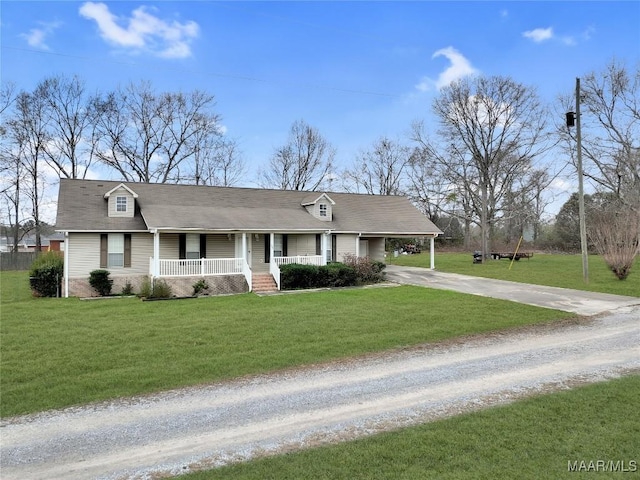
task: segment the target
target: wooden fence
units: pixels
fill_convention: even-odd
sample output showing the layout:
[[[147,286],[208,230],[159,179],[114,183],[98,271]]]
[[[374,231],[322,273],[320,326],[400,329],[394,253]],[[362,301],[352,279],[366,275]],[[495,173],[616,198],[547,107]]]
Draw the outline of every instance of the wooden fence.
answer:
[[[0,271],[19,270],[29,270],[33,262],[41,252],[0,252]]]

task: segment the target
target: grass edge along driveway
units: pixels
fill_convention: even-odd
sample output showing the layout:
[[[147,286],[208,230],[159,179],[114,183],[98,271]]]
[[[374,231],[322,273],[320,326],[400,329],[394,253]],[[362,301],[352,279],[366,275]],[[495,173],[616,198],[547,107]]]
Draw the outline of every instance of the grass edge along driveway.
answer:
[[[280,480],[330,479],[515,479],[636,478],[640,470],[640,417],[636,401],[640,395],[640,372],[620,378],[517,401],[513,403],[376,435],[353,441],[260,459],[178,477],[186,480],[247,479],[276,478]]]
[[[435,252],[435,266],[437,271],[525,283],[605,293],[640,297],[640,264],[637,258],[628,278],[621,282],[607,267],[602,256],[589,255],[589,280],[586,284],[583,279],[582,266],[582,259],[580,255],[535,253],[532,258],[512,262],[506,259],[498,260],[488,260],[483,264],[473,264],[471,253]],[[390,264],[428,268],[430,264],[429,253],[422,253],[388,258]]]

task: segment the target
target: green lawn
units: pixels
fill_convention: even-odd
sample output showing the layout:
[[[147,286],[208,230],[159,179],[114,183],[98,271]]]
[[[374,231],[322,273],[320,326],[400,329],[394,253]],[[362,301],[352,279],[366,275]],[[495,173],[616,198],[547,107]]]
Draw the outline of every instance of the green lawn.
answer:
[[[536,254],[530,259],[515,260],[509,271],[511,261],[506,259],[498,260],[489,260],[483,264],[473,264],[471,253],[442,253],[435,250],[435,268],[440,271],[528,283],[632,296],[640,296],[640,265],[633,266],[630,275],[625,281],[618,280],[608,269],[601,256],[589,256],[589,282],[584,284],[582,270],[582,260],[580,255],[564,255]],[[425,267],[430,266],[429,253],[422,253],[417,255],[404,255],[387,258],[390,264]]]
[[[640,394],[640,374],[524,400],[512,404],[374,436],[356,441],[293,453],[179,477],[188,480],[239,479],[406,479],[535,479],[637,478],[640,471],[640,412],[637,405]],[[569,464],[580,466],[582,461],[587,468],[591,461],[611,462],[628,472],[608,473],[589,471],[569,471]]]
[[[29,291],[26,272],[1,272],[0,370],[1,416],[8,416],[203,383],[298,366],[467,335],[566,318],[566,313],[480,297],[408,286],[366,289],[355,289],[261,297],[250,294],[221,297],[149,302],[123,298],[95,300],[32,298]]]
[[[81,301],[77,299],[36,299],[30,295],[26,272],[0,272],[0,413],[3,417],[254,374],[489,331],[558,320],[569,314],[485,298],[410,286],[259,297],[251,294],[175,301],[145,302],[133,299]],[[346,443],[197,474],[191,478],[452,478],[584,478],[595,474],[567,472],[567,462],[604,460],[639,461],[640,418],[637,401],[640,395],[640,375],[519,402],[514,404]],[[437,270],[565,287],[640,296],[640,273],[634,271],[624,283],[614,278],[599,257],[591,257],[591,282],[582,284],[580,256],[535,255],[533,259],[514,262],[511,272],[507,259],[473,266],[470,254],[436,254]],[[428,254],[392,258],[393,263],[428,266]]]

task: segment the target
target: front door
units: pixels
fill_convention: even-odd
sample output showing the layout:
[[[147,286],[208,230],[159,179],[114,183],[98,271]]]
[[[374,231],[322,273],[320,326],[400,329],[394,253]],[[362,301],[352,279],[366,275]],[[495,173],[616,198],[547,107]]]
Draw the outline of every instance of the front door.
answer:
[[[368,257],[369,255],[369,244],[368,240],[359,239],[359,256],[362,257]]]

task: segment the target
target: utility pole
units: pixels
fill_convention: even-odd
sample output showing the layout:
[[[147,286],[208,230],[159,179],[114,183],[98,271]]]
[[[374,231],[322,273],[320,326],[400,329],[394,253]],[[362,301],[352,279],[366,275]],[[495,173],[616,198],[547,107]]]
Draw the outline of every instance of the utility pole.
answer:
[[[567,127],[576,126],[577,156],[578,184],[579,213],[580,235],[582,262],[583,278],[585,283],[589,282],[588,263],[588,251],[586,231],[586,218],[584,200],[583,171],[582,162],[581,127],[580,105],[581,99],[580,78],[576,78],[576,112],[569,112],[566,114],[567,122]]]

